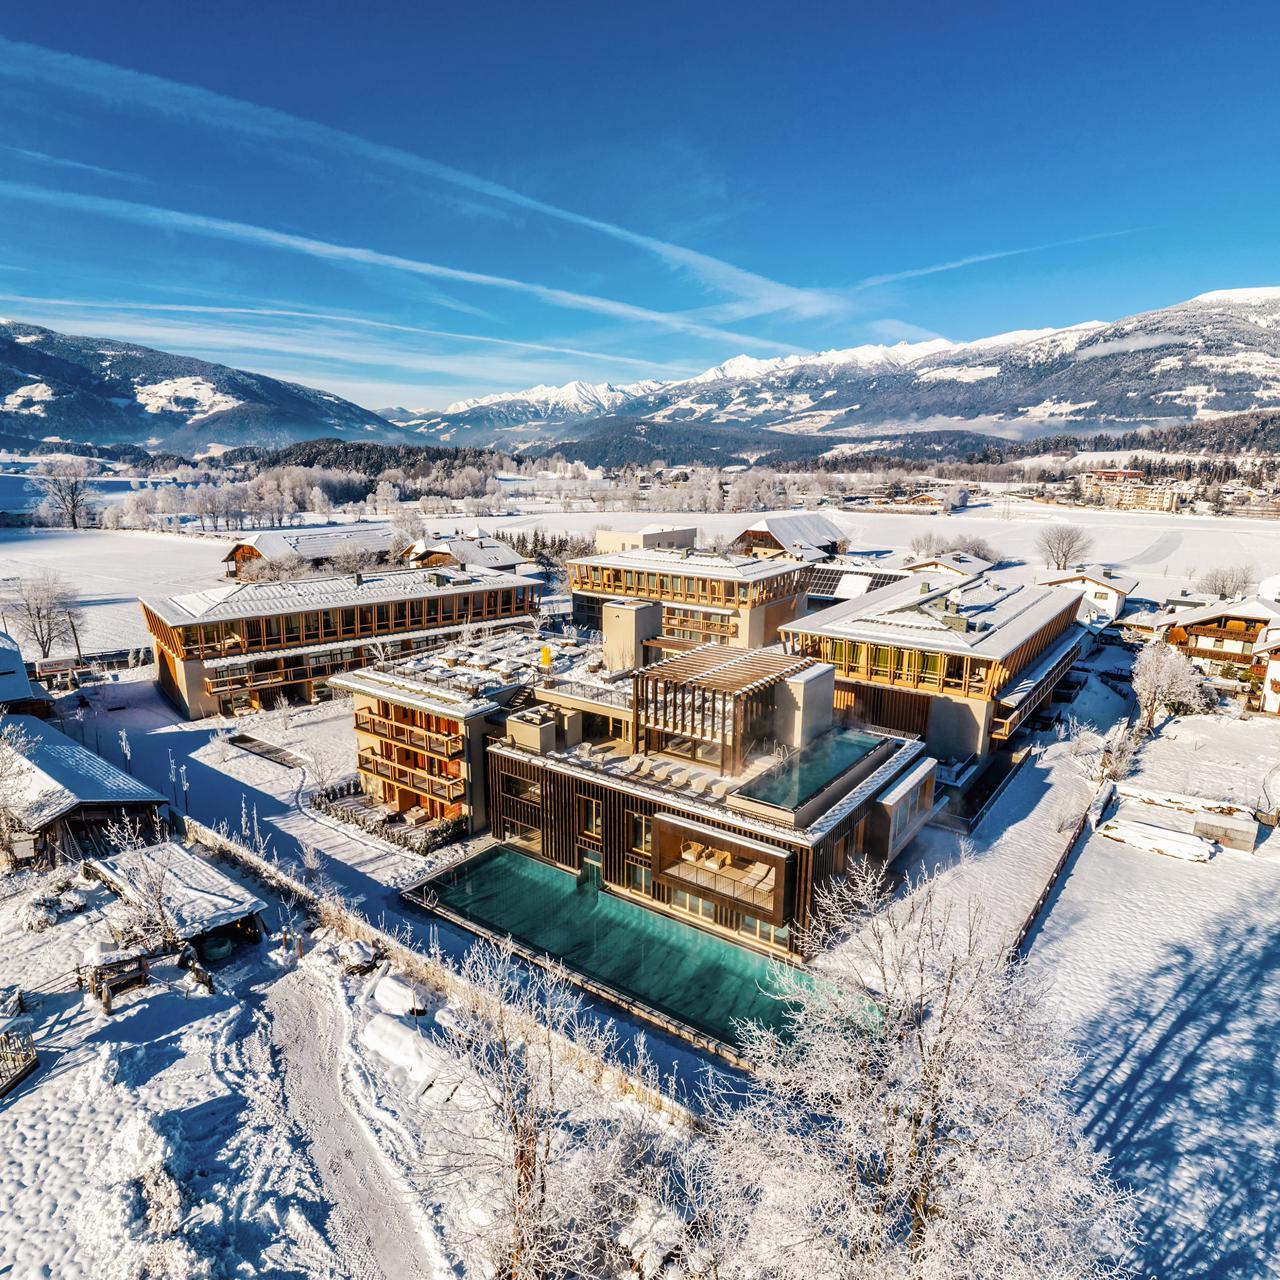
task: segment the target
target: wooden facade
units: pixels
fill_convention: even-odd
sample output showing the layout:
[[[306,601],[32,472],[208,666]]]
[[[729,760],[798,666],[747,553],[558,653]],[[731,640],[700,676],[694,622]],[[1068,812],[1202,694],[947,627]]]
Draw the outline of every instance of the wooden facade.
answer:
[[[158,681],[169,698],[192,717],[259,708],[282,694],[302,703],[315,701],[329,676],[365,666],[386,655],[387,645],[403,654],[433,642],[432,631],[505,622],[530,616],[538,605],[538,584],[488,586],[478,583],[471,589],[444,589],[434,594],[376,603],[344,605],[172,626],[144,601],[141,606],[156,649]]]
[[[555,767],[540,757],[492,742],[488,754],[488,784],[491,830],[498,840],[571,873],[581,872],[586,864],[596,864],[604,887],[687,923],[719,933],[738,943],[773,953],[800,954],[804,931],[810,926],[814,887],[843,872],[851,859],[865,855],[866,821],[874,800],[870,799],[846,815],[814,845],[734,819],[723,809],[714,816],[681,812],[677,796],[667,801],[629,791],[607,776]],[[776,878],[767,904],[747,887],[711,870],[699,885],[695,873],[673,874],[672,845],[663,841],[662,832],[689,821],[720,835],[719,847],[728,855],[761,845],[777,851],[772,856]]]

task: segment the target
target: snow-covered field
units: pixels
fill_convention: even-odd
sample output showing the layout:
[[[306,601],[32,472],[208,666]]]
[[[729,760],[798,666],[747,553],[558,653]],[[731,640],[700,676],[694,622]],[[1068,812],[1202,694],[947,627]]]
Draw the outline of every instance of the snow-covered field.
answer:
[[[1237,1278],[1275,1276],[1280,1238],[1280,841],[1280,834],[1271,834],[1254,855],[1224,851],[1207,864],[1188,863],[1093,836],[1077,853],[1031,945],[1030,964],[1049,978],[1065,1019],[1088,1052],[1077,1090],[1092,1137],[1112,1157],[1114,1174],[1140,1191],[1145,1241],[1136,1259],[1141,1276]],[[1280,761],[1280,721],[1193,717],[1173,723],[1143,749],[1131,781],[1146,788],[1254,803],[1261,776]]]
[[[148,645],[150,640],[138,601],[139,597],[172,595],[214,585],[222,579],[225,545],[216,540],[148,532],[0,529],[0,615],[5,615],[0,628],[13,631],[12,607],[4,602],[18,579],[52,571],[66,581],[80,599],[85,620],[81,635],[82,651],[97,652]],[[40,656],[26,647],[25,657]],[[74,648],[67,645],[62,653],[73,654]]]
[[[1092,559],[1130,572],[1139,579],[1139,595],[1177,591],[1214,566],[1249,563],[1266,573],[1273,571],[1280,542],[1280,525],[1269,521],[1056,507],[1015,499],[995,499],[993,505],[978,505],[950,516],[825,511],[847,534],[854,551],[905,550],[920,533],[983,537],[1010,562],[1001,572],[1011,580],[1032,579],[1044,569],[1035,541],[1043,528],[1057,520],[1083,525],[1093,537]],[[19,578],[52,569],[65,579],[79,596],[86,616],[80,644],[88,652],[144,645],[150,642],[137,598],[178,594],[225,582],[221,560],[227,545],[222,539],[149,532],[0,529],[0,599]],[[696,524],[704,541],[732,538],[758,517],[758,513],[547,512],[529,516],[432,518],[432,528],[483,529],[498,535],[541,529],[550,533],[588,534],[599,528],[634,529],[654,522]],[[12,618],[4,617],[0,627],[13,627]]]

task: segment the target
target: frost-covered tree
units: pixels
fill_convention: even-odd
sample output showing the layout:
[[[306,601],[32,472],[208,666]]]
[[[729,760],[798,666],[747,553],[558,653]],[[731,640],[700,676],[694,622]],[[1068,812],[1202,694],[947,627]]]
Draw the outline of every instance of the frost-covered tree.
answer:
[[[12,597],[12,604],[20,637],[38,648],[41,658],[47,658],[55,647],[71,643],[79,651],[78,629],[82,616],[78,600],[67,583],[53,571],[47,570],[32,577],[20,580]]]
[[[620,1243],[638,1212],[643,1176],[660,1129],[640,1101],[624,1106],[600,1092],[606,1062],[616,1059],[616,1038],[611,1024],[602,1025],[587,1014],[561,972],[527,967],[516,958],[509,943],[475,946],[464,961],[461,975],[470,998],[449,1010],[448,1045],[456,1062],[457,1079],[438,1079],[431,1092],[445,1097],[431,1121],[437,1127],[430,1171],[436,1185],[450,1188],[460,1208],[449,1235],[471,1275],[520,1280],[604,1277],[624,1273],[631,1258]],[[652,1084],[655,1076],[642,1048],[628,1070]]]
[[[1055,570],[1064,570],[1080,562],[1088,556],[1093,544],[1093,539],[1082,527],[1062,522],[1055,522],[1041,531],[1037,538],[1037,546],[1047,565]]]
[[[79,529],[90,521],[92,510],[90,478],[95,472],[84,458],[71,457],[54,459],[39,465],[31,478],[44,496],[43,507],[50,512],[54,523]]]
[[[748,1085],[715,1084],[708,1095],[708,1141],[694,1151],[690,1180],[695,1200],[688,1272],[721,1280],[951,1280],[958,1277],[1072,1280],[1123,1274],[1113,1260],[1129,1241],[1130,1202],[1107,1178],[1104,1159],[1089,1145],[1066,1094],[1077,1065],[1038,985],[993,942],[978,910],[953,908],[931,880],[895,900],[877,874],[864,869],[822,899],[824,924],[815,941],[828,948],[810,975],[784,969],[780,983],[793,1008],[784,1033],[755,1026],[744,1037],[744,1052],[757,1068]]]
[[[1202,574],[1196,581],[1197,589],[1210,595],[1226,599],[1238,598],[1247,594],[1257,582],[1257,572],[1254,564],[1242,563],[1220,565]]]
[[[1134,663],[1131,685],[1142,715],[1142,724],[1148,731],[1152,729],[1158,714],[1186,714],[1206,711],[1212,704],[1212,694],[1203,676],[1185,654],[1163,642],[1157,642],[1144,648]]]

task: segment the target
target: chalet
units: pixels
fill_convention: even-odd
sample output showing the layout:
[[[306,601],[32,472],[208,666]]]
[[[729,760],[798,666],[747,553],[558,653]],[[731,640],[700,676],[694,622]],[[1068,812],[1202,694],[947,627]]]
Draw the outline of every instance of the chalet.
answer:
[[[150,835],[162,826],[163,796],[71,739],[49,723],[28,715],[13,715],[5,721],[17,731],[21,761],[10,784],[9,807],[20,834],[14,844],[19,861],[39,864],[62,861],[77,861],[103,845],[107,827],[124,822],[136,824]],[[0,750],[14,750],[6,744]]]
[[[1065,587],[1006,586],[978,575],[955,584],[918,573],[891,585],[784,625],[780,630],[785,649],[835,666],[835,711],[847,721],[922,736],[931,754],[956,766],[984,759],[994,746],[1009,739],[1049,699],[1079,653],[1081,633],[1075,622],[1081,592]]]
[[[1223,673],[1224,668],[1252,668],[1255,660],[1255,647],[1264,632],[1280,619],[1280,603],[1257,596],[1232,600],[1219,600],[1196,608],[1181,610],[1164,618],[1155,630],[1170,644],[1184,653],[1193,663],[1215,674]]]
[[[1137,587],[1137,579],[1104,566],[1092,565],[1054,572],[1042,577],[1039,583],[1046,586],[1065,586],[1079,589],[1082,593],[1080,609],[1080,620],[1085,623],[1112,622],[1121,616],[1130,597]]]
[[[312,568],[354,557],[367,564],[384,562],[389,558],[394,534],[389,525],[355,524],[350,525],[290,530],[269,530],[251,534],[234,541],[223,559],[227,577],[238,577],[246,565],[262,560],[299,561]]]
[[[327,677],[446,641],[461,631],[478,626],[502,626],[527,619],[537,608],[539,586],[528,577],[477,568],[382,571],[274,582],[241,583],[140,603],[154,641],[159,685],[166,696],[190,718],[260,709],[282,697],[294,702],[312,702],[328,696]]]
[[[611,667],[635,666],[661,653],[686,649],[710,640],[740,648],[755,648],[776,642],[779,626],[805,611],[807,569],[792,559],[778,555],[768,559],[695,550],[638,549],[568,561],[567,568],[575,624],[607,632],[635,653],[626,661],[607,656]]]
[[[1280,619],[1265,625],[1253,647],[1253,661],[1252,674],[1257,684],[1256,692],[1251,700],[1251,704],[1255,709],[1269,714],[1280,715]]]
[[[991,562],[961,551],[952,551],[939,554],[905,558],[901,566],[906,573],[922,575],[931,579],[936,578],[964,580],[986,573],[992,566]]]
[[[835,555],[846,545],[847,537],[843,530],[827,516],[812,511],[766,515],[747,527],[734,542],[732,550],[745,555],[768,556],[782,553],[807,563],[824,561]]]
[[[52,702],[45,690],[31,680],[17,642],[8,633],[0,632],[0,715],[30,715],[46,720],[52,713]]]
[[[438,567],[465,568],[479,567],[513,573],[527,571],[527,561],[504,542],[486,535],[477,530],[476,533],[433,535],[416,541],[402,551],[398,559],[407,566],[415,568],[434,568]]]

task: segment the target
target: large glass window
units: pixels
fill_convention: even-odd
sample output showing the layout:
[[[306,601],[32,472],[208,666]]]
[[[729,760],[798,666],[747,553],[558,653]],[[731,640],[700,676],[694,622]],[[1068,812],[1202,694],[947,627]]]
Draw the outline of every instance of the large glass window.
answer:
[[[600,800],[587,797],[580,797],[578,803],[579,833],[598,840],[602,837],[602,806]]]
[[[633,850],[647,854],[651,852],[652,842],[652,818],[632,811],[629,814],[631,846]]]

